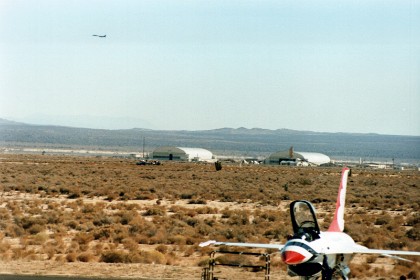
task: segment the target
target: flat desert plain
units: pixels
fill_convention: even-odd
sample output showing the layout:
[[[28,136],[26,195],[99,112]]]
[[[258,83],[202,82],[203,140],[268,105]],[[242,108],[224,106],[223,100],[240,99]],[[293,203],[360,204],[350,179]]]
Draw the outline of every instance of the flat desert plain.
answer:
[[[202,270],[207,264],[212,248],[197,246],[200,242],[212,239],[245,242],[284,243],[288,234],[292,232],[288,208],[291,201],[298,199],[309,200],[314,204],[321,229],[326,230],[332,218],[340,179],[341,167],[299,167],[231,164],[223,163],[222,170],[216,171],[213,164],[197,163],[165,162],[161,165],[136,165],[135,159],[96,157],[81,157],[46,155],[19,155],[1,154],[0,159],[0,274],[75,275],[109,278],[120,277],[139,279],[200,279]],[[374,170],[354,168],[349,179],[346,203],[346,231],[359,243],[371,248],[420,251],[420,171]],[[352,279],[400,279],[400,275],[418,280],[420,268],[418,257],[412,262],[404,262],[373,255],[356,255],[351,263]],[[221,279],[264,279],[264,272],[253,272],[243,268],[228,268],[217,266],[214,274]],[[271,279],[296,279],[288,277],[277,253],[269,251],[271,258]],[[229,263],[261,263],[260,258],[228,255],[218,255],[218,261]]]

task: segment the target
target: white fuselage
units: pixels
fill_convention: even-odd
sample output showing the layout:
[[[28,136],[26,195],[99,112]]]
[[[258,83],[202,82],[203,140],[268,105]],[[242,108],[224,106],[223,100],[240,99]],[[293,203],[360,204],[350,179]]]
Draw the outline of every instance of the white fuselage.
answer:
[[[341,232],[320,232],[319,238],[309,242],[302,238],[295,238],[288,241],[281,250],[282,258],[285,263],[291,265],[295,265],[307,262],[313,262],[322,263],[324,256],[326,256],[330,267],[334,267],[337,263],[337,257],[341,255],[340,261],[346,261],[345,263],[350,260],[353,253],[352,249],[355,243],[351,237],[345,233]]]

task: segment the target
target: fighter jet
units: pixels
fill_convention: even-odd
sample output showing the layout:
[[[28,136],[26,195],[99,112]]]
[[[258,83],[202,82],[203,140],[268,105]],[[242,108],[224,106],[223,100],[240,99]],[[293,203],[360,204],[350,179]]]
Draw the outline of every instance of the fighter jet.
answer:
[[[299,276],[301,280],[314,280],[320,277],[324,280],[340,279],[347,280],[350,270],[348,265],[354,254],[358,253],[365,254],[378,254],[400,260],[411,261],[394,255],[403,255],[420,256],[420,252],[389,250],[370,249],[364,246],[357,244],[348,234],[344,233],[344,209],[348,176],[351,170],[345,167],[342,171],[341,182],[336,203],[336,208],[333,220],[329,228],[326,232],[321,232],[316,219],[315,210],[313,206],[309,201],[301,200],[293,201],[290,206],[290,211],[293,233],[285,244],[236,243],[232,242],[219,242],[212,240],[200,243],[200,247],[211,245],[217,245],[274,249],[279,250],[283,262],[288,265],[288,276]]]
[[[95,34],[91,36],[101,37],[99,38],[105,38],[106,37],[106,33],[105,35],[99,35]]]

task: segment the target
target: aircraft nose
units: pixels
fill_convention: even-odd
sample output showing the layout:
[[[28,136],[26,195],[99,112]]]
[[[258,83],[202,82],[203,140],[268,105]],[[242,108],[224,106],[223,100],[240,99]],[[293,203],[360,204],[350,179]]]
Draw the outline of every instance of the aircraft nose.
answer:
[[[281,253],[282,261],[287,264],[290,265],[294,265],[306,262],[309,260],[316,254],[315,251],[305,244],[300,242],[291,242],[288,244],[286,244]]]
[[[290,251],[287,251],[283,252],[282,257],[283,262],[290,265],[300,264],[301,263],[305,260],[305,256],[297,252],[289,250]]]

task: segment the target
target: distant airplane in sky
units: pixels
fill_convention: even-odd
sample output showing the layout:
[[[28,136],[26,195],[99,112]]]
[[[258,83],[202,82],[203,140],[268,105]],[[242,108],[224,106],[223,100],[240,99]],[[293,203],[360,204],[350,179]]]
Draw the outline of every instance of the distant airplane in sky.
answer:
[[[91,35],[94,36],[104,38],[106,37],[106,33],[105,35],[99,35],[93,34],[95,35]]]

